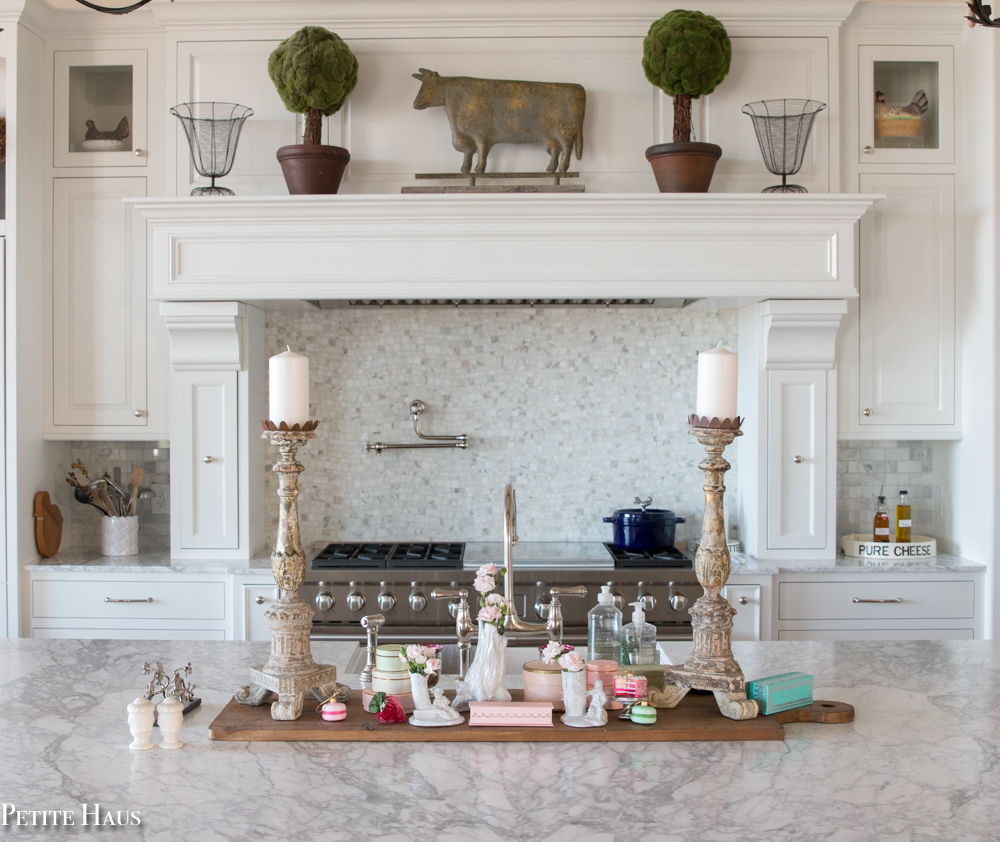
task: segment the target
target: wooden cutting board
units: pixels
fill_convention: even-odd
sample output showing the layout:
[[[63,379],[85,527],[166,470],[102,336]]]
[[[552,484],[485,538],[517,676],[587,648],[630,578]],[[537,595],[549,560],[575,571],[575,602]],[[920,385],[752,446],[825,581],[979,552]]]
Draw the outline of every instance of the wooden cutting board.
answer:
[[[442,728],[425,728],[402,724],[383,724],[362,708],[360,691],[355,690],[347,703],[347,718],[339,722],[326,722],[320,717],[316,700],[306,699],[303,716],[293,721],[275,721],[271,719],[269,704],[254,707],[241,705],[231,700],[209,726],[209,736],[211,740],[235,741],[496,742],[644,742],[667,741],[759,741],[784,739],[783,721],[843,722],[853,720],[854,708],[841,703],[817,701],[811,706],[742,722],[733,721],[721,716],[713,695],[689,693],[674,710],[658,709],[657,723],[647,726],[621,720],[610,713],[608,725],[601,728],[575,728],[564,725],[554,716],[554,727],[508,727],[460,725]],[[522,700],[523,690],[510,690],[514,701]],[[781,719],[793,713],[795,718]]]
[[[40,555],[45,558],[50,558],[56,555],[59,549],[62,535],[63,517],[59,508],[52,503],[48,492],[41,491],[36,493],[34,500],[35,534],[37,547]]]

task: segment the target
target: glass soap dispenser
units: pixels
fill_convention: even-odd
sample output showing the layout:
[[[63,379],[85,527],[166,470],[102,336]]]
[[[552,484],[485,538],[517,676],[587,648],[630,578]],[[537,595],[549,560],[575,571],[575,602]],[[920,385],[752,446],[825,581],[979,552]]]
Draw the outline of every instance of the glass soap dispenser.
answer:
[[[622,612],[614,604],[614,598],[609,585],[603,585],[598,596],[598,604],[588,612],[588,647],[587,656],[588,660],[602,659],[621,663]]]
[[[641,601],[629,603],[633,606],[632,622],[626,625],[622,630],[622,664],[655,664],[656,634],[655,626],[645,621],[644,609]]]

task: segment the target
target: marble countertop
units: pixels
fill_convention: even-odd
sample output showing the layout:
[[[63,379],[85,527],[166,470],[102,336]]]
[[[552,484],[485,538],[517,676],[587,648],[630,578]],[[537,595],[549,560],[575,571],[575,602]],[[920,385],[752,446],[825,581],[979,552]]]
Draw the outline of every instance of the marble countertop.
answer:
[[[213,573],[268,576],[270,572],[270,549],[249,560],[191,559],[171,559],[169,550],[145,551],[135,556],[121,557],[105,557],[96,549],[79,550],[67,549],[55,557],[22,566],[27,570],[37,571],[142,573],[146,572]],[[732,576],[758,576],[801,573],[864,574],[971,572],[985,572],[986,566],[980,563],[945,554],[926,560],[888,563],[840,556],[833,560],[805,561],[762,561],[738,552],[732,555]],[[613,570],[613,564],[599,556],[608,553],[600,543],[577,544],[551,543],[552,552],[542,552],[546,543],[527,543],[520,548],[525,555],[520,560],[515,547],[515,565],[520,569],[532,569],[535,559],[542,569],[573,567],[572,556],[578,556],[590,569]],[[501,544],[470,543],[466,550],[479,560],[490,556],[489,547],[501,548]],[[319,550],[315,548],[306,556],[310,558]]]
[[[79,823],[82,804],[138,812],[142,825],[95,832],[94,837],[165,842],[188,838],[204,842],[260,840],[427,840],[487,842],[527,838],[554,842],[641,840],[648,842],[887,842],[965,842],[993,839],[1000,812],[1000,645],[990,641],[906,642],[775,642],[734,644],[735,653],[750,678],[799,669],[816,675],[816,696],[851,703],[857,708],[857,721],[844,725],[789,724],[784,743],[447,744],[241,743],[208,741],[207,728],[236,687],[246,682],[248,665],[265,659],[267,644],[224,642],[0,640],[1,800],[23,810],[75,810]],[[180,751],[129,752],[125,707],[144,687],[140,664],[155,659],[171,669],[191,660],[203,706],[186,716]],[[313,643],[316,660],[344,665],[352,651],[352,643]],[[37,828],[38,835],[89,838],[83,829]],[[672,660],[684,658],[686,644],[667,644]],[[356,688],[357,677],[339,676]]]

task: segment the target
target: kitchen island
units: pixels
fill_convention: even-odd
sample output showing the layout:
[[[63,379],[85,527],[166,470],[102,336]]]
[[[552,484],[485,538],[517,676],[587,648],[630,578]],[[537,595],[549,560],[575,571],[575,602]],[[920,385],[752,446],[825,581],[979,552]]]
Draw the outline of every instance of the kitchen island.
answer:
[[[18,640],[0,641],[0,718],[3,732],[0,800],[21,810],[74,810],[79,826],[82,808],[137,812],[142,824],[112,828],[17,828],[40,836],[158,840],[445,840],[648,840],[652,842],[740,842],[784,840],[847,842],[996,839],[1000,812],[1000,646],[991,641],[901,642],[774,642],[733,644],[748,678],[799,669],[816,675],[816,697],[848,702],[857,708],[857,721],[844,725],[788,724],[784,743],[452,744],[235,743],[209,741],[207,727],[247,676],[247,666],[266,658],[267,644],[234,642]],[[143,690],[142,662],[160,660],[168,671],[191,661],[202,706],[186,716],[182,751],[129,752],[125,707]],[[315,642],[316,660],[344,667],[355,644]],[[683,659],[688,643],[665,644],[673,661]],[[357,675],[339,678],[357,689]]]

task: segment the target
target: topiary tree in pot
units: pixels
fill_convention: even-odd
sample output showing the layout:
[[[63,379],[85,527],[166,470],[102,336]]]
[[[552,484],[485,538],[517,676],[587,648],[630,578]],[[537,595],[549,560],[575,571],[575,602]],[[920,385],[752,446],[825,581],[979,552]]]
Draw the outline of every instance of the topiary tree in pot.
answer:
[[[348,150],[341,147],[322,145],[322,117],[337,113],[356,86],[358,77],[358,62],[347,43],[336,34],[317,26],[306,26],[284,41],[271,53],[268,63],[268,73],[287,109],[292,112],[306,114],[303,144],[281,147],[277,153],[289,191],[293,194],[336,193],[350,157]]]
[[[674,117],[673,143],[655,145],[646,150],[646,155],[652,166],[661,192],[707,192],[721,150],[716,144],[690,142],[691,126],[691,103],[693,99],[712,93],[729,72],[732,54],[731,42],[723,25],[716,18],[697,11],[673,10],[653,23],[644,41],[642,65],[647,79],[673,98]]]

